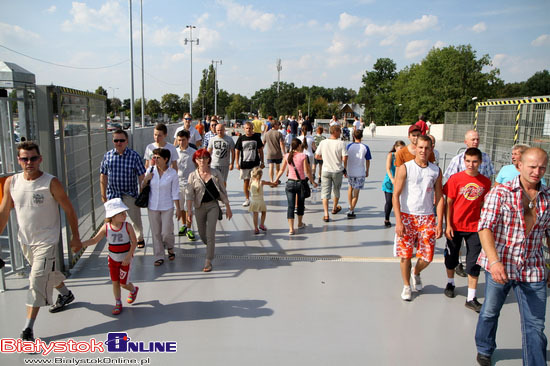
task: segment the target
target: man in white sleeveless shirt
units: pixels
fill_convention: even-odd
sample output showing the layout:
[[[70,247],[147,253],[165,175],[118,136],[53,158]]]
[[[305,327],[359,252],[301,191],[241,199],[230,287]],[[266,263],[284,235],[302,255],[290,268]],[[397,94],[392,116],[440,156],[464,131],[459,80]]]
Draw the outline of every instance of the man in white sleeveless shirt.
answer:
[[[18,160],[23,171],[8,178],[5,183],[3,198],[0,208],[0,233],[4,230],[9,218],[10,210],[14,207],[19,228],[18,238],[24,255],[31,266],[29,290],[27,297],[27,317],[25,327],[21,335],[23,341],[34,341],[33,326],[40,307],[51,305],[50,312],[59,312],[68,304],[74,300],[74,296],[63,283],[65,276],[56,268],[56,255],[60,234],[60,222],[59,205],[65,211],[72,234],[71,247],[75,252],[82,247],[78,230],[78,222],[76,213],[59,180],[53,176],[40,170],[40,165],[42,161],[38,145],[28,140],[18,145]],[[53,286],[60,292],[56,303],[52,305],[52,298]]]
[[[439,167],[429,161],[432,151],[432,140],[427,136],[418,136],[415,159],[409,161],[397,168],[393,196],[393,203],[396,221],[396,255],[401,258],[400,266],[404,286],[401,296],[402,300],[409,301],[413,298],[410,284],[411,270],[411,260],[414,248],[418,249],[416,254],[418,260],[414,269],[412,279],[414,290],[419,292],[422,288],[420,272],[427,267],[433,258],[436,237],[440,238],[443,232],[442,223],[444,204],[442,198],[442,176]],[[437,207],[437,225],[434,214],[434,194]]]

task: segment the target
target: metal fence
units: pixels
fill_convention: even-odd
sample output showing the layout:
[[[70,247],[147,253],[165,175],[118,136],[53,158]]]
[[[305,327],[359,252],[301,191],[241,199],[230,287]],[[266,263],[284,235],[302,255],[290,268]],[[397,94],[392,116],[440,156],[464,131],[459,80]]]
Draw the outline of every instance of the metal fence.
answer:
[[[100,165],[105,152],[113,148],[111,133],[107,133],[106,118],[106,102],[103,96],[57,86],[36,86],[36,104],[32,109],[37,111],[36,123],[31,127],[38,132],[34,139],[38,140],[43,158],[41,169],[58,177],[63,185],[76,212],[80,236],[83,240],[91,237],[103,222],[104,216],[104,208],[100,193]],[[4,236],[0,237],[0,247],[3,258],[7,264],[4,271],[0,273],[0,290],[6,289],[3,274],[10,275],[28,270],[17,241],[17,224],[12,211],[12,218]],[[61,236],[63,244],[59,246],[58,258],[64,271],[73,267],[78,259],[69,248],[69,239],[70,231],[63,213]],[[15,143],[13,139],[3,146],[0,162],[3,169],[0,175],[6,177],[20,171],[15,163]],[[136,129],[130,138],[134,149],[142,156],[147,145],[153,141],[153,126]],[[0,129],[0,139],[10,136],[14,118],[7,118],[10,103],[24,101],[11,98],[0,98],[0,111],[5,119],[2,124],[6,128]],[[168,126],[168,139],[171,143],[173,134],[179,125],[172,124]]]
[[[446,112],[445,119],[444,140],[449,141],[462,142],[466,131],[476,128],[479,133],[481,142],[480,146],[483,151],[490,155],[496,170],[499,171],[502,166],[511,164],[511,149],[513,145],[519,143],[541,148],[550,153],[550,98],[546,97],[537,98],[529,98],[502,100],[490,100],[486,102],[477,103],[476,112]],[[550,183],[550,171],[546,171],[545,180]]]

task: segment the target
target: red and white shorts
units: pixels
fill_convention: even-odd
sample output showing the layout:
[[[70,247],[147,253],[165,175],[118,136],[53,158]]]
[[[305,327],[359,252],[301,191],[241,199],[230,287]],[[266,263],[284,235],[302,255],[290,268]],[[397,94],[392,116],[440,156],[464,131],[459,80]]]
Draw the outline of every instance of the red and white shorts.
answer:
[[[122,265],[122,262],[116,261],[109,257],[108,258],[108,264],[110,273],[110,277],[112,281],[118,281],[122,285],[127,284],[130,270],[130,265],[125,265],[127,266]]]
[[[416,257],[420,258],[426,262],[431,262],[433,259],[436,236],[436,224],[435,215],[414,215],[405,213],[401,213],[401,217],[404,228],[404,233],[403,237],[398,237],[396,234],[395,243],[395,255],[402,258],[412,258],[413,250],[416,247]]]

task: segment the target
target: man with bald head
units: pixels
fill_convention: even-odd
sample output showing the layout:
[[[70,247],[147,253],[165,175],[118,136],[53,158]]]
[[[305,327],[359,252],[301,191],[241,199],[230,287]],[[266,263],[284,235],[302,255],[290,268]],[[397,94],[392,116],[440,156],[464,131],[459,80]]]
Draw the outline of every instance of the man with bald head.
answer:
[[[478,319],[475,338],[477,349],[477,360],[480,365],[491,365],[491,357],[496,348],[496,336],[499,314],[510,290],[513,289],[518,303],[521,321],[523,365],[546,365],[547,339],[544,333],[547,292],[546,286],[550,286],[550,275],[545,274],[544,241],[548,243],[550,236],[550,189],[540,183],[548,164],[548,154],[540,148],[529,148],[522,155],[518,167],[520,174],[509,182],[495,186],[486,197],[478,228],[483,250],[478,259],[477,263],[486,270],[485,300]]]
[[[444,178],[448,179],[452,175],[467,170],[464,161],[464,151],[454,157],[449,164],[444,174]],[[482,164],[478,172],[490,179],[495,173],[495,171],[491,159],[488,154],[482,152]],[[478,132],[474,130],[470,130],[466,132],[464,142],[467,148],[478,148],[480,141]]]

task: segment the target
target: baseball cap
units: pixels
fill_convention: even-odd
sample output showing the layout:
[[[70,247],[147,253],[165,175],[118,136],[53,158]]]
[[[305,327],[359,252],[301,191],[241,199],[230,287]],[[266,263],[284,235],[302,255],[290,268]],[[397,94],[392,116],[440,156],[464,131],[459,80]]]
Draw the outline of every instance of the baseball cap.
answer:
[[[412,125],[409,127],[408,134],[410,134],[415,131],[417,131],[421,132],[421,128],[419,126],[415,125]]]
[[[105,214],[105,218],[110,218],[121,212],[127,211],[128,207],[124,204],[121,198],[114,198],[104,203],[106,213]]]

